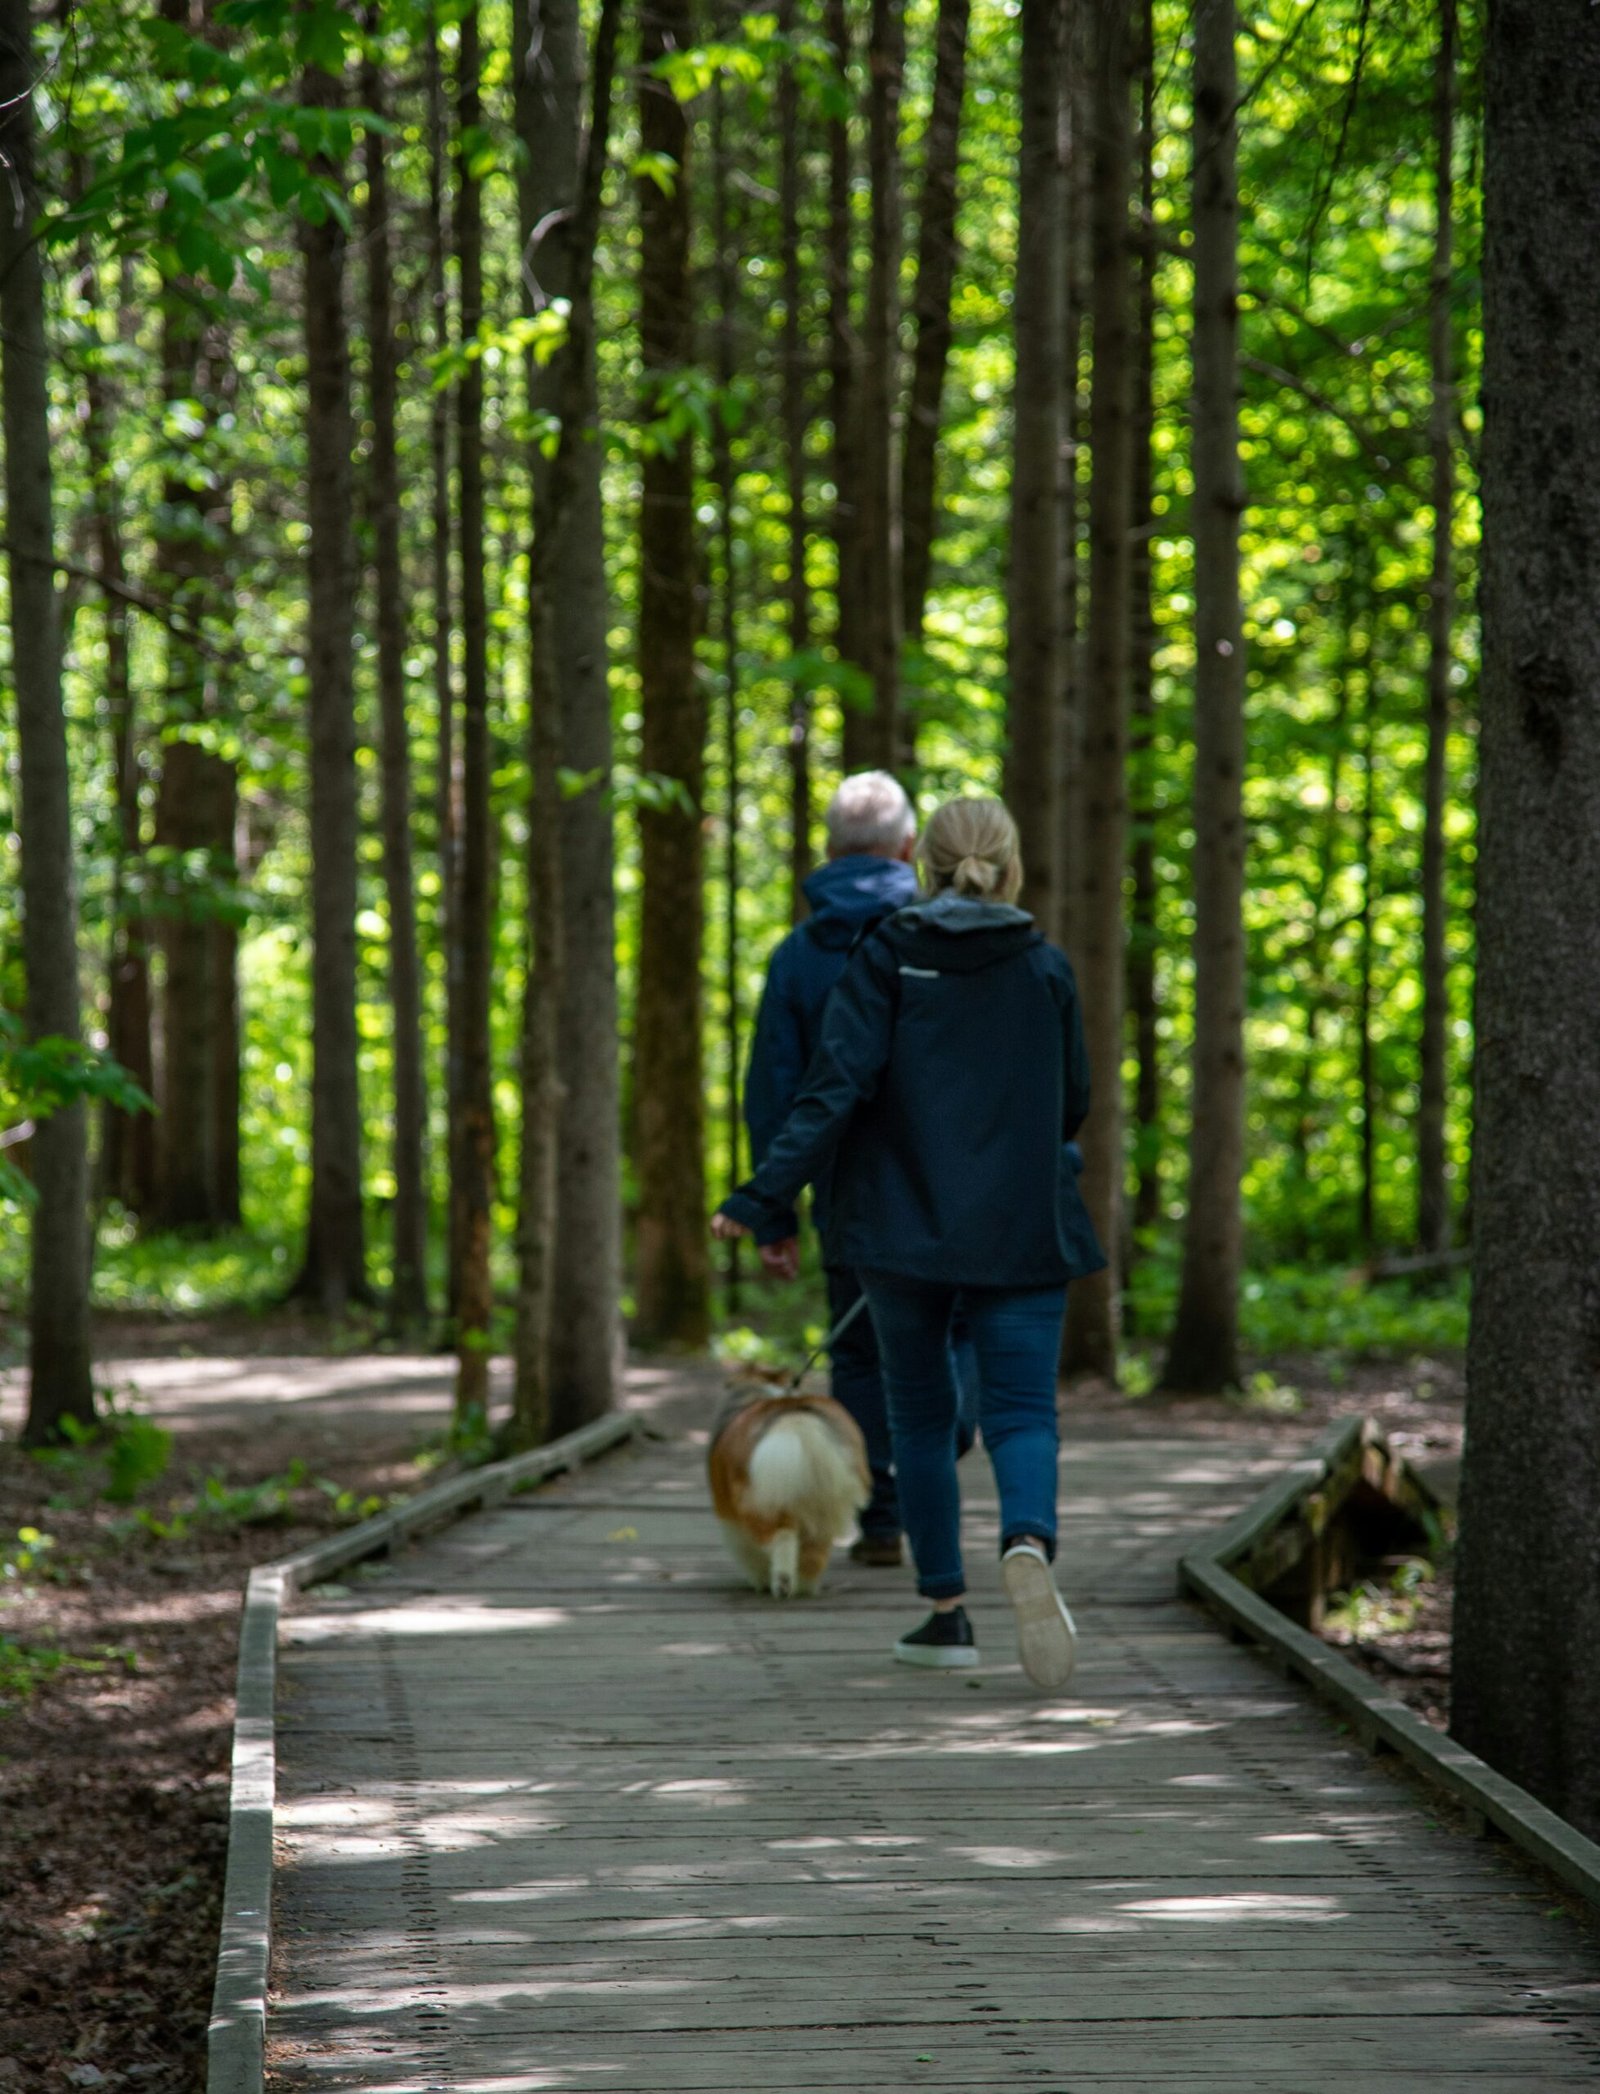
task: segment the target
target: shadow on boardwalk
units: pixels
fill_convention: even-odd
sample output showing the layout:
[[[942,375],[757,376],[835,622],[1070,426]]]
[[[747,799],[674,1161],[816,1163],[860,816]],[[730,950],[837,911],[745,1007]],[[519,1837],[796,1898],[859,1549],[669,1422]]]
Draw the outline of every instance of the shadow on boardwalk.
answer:
[[[967,1463],[969,1570],[985,1664],[976,1675],[917,1675],[888,1662],[889,1643],[918,1612],[908,1576],[837,1563],[823,1597],[782,1608],[735,1588],[703,1501],[700,1404],[669,1406],[670,1436],[446,1533],[364,1578],[308,1595],[289,1624],[282,1666],[277,1992],[269,2029],[275,2086],[469,2094],[956,2088],[1283,2090],[1283,2094],[1595,2088],[1600,2070],[1600,1960],[1592,1938],[1498,1848],[1469,1838],[1346,1742],[1322,1715],[1171,1595],[1181,1539],[1235,1507],[1260,1482],[1264,1447],[1171,1438],[1070,1437],[1064,1460],[1065,1576],[1084,1640],[1070,1695],[1041,1701],[1016,1666],[994,1558],[995,1514],[981,1462]]]

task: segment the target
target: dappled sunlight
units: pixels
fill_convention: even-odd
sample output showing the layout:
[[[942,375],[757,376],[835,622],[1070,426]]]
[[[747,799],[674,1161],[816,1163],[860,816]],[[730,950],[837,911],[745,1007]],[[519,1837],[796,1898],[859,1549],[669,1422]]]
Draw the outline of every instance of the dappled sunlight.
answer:
[[[1320,1924],[1349,1917],[1337,1899],[1327,1896],[1253,1892],[1227,1892],[1203,1896],[1189,1895],[1150,1898],[1126,1902],[1119,1910],[1146,1918],[1187,1923],[1218,1923],[1247,1921],[1253,1923]]]
[[[307,1645],[328,1641],[366,1639],[375,1634],[409,1637],[495,1635],[570,1626],[574,1613],[567,1608],[496,1605],[452,1600],[432,1605],[415,1603],[341,1613],[303,1614],[294,1619],[292,1641]]]

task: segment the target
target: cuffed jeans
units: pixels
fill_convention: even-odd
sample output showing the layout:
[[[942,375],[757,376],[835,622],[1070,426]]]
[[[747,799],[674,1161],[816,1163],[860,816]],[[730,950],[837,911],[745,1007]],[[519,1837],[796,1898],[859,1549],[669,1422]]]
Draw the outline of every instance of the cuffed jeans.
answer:
[[[959,1301],[977,1368],[978,1415],[1000,1496],[1002,1548],[1023,1535],[1039,1537],[1054,1556],[1057,1464],[1056,1374],[1065,1301],[1064,1288],[1021,1291],[953,1287],[863,1271],[861,1278],[877,1338],[903,1526],[910,1542],[921,1594],[934,1599],[953,1598],[966,1590],[960,1546],[960,1502],[956,1468],[957,1385],[952,1367],[950,1327]]]
[[[872,1477],[872,1495],[860,1519],[866,1537],[888,1539],[898,1536],[902,1523],[895,1477],[895,1457],[886,1403],[874,1313],[869,1305],[835,1341],[830,1350],[831,1392],[862,1429]],[[958,1393],[954,1414],[955,1455],[963,1454],[971,1446],[977,1423],[977,1364],[969,1341],[964,1334],[951,1342],[951,1378]],[[837,1326],[861,1295],[861,1282],[854,1270],[829,1266],[825,1272],[830,1328]]]

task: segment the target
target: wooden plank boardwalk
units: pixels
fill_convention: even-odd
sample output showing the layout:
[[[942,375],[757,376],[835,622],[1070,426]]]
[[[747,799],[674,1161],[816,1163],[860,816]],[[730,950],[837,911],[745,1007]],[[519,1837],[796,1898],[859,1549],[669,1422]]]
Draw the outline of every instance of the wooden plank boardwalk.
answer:
[[[837,1562],[823,1597],[782,1607],[735,1588],[705,1506],[696,1437],[679,1431],[505,1508],[474,1517],[348,1588],[307,1594],[288,1626],[280,1700],[283,1820],[270,2084],[391,2094],[819,2094],[828,2089],[1214,2090],[1214,2094],[1499,2094],[1600,2088],[1600,1955],[1594,1934],[1500,1848],[1447,1825],[1419,1791],[1357,1751],[1316,1708],[1172,1596],[1183,1537],[1220,1518],[1259,1487],[1262,1449],[1100,1435],[1068,1441],[1064,1578],[1084,1640],[1070,1694],[1041,1700],[1016,1667],[993,1554],[996,1520],[980,1458],[965,1465],[975,1618],[986,1660],[978,1675],[919,1674],[888,1662],[889,1643],[919,1612],[907,1577]]]

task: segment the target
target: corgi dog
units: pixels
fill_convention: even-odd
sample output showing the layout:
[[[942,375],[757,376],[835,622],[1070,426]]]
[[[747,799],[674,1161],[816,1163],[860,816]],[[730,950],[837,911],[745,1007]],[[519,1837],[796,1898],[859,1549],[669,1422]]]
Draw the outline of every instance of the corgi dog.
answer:
[[[735,1390],[725,1406],[712,1439],[707,1462],[712,1500],[730,1555],[753,1587],[780,1599],[816,1591],[835,1541],[871,1495],[871,1479],[863,1437],[856,1423],[836,1400],[824,1395],[764,1395]]]

